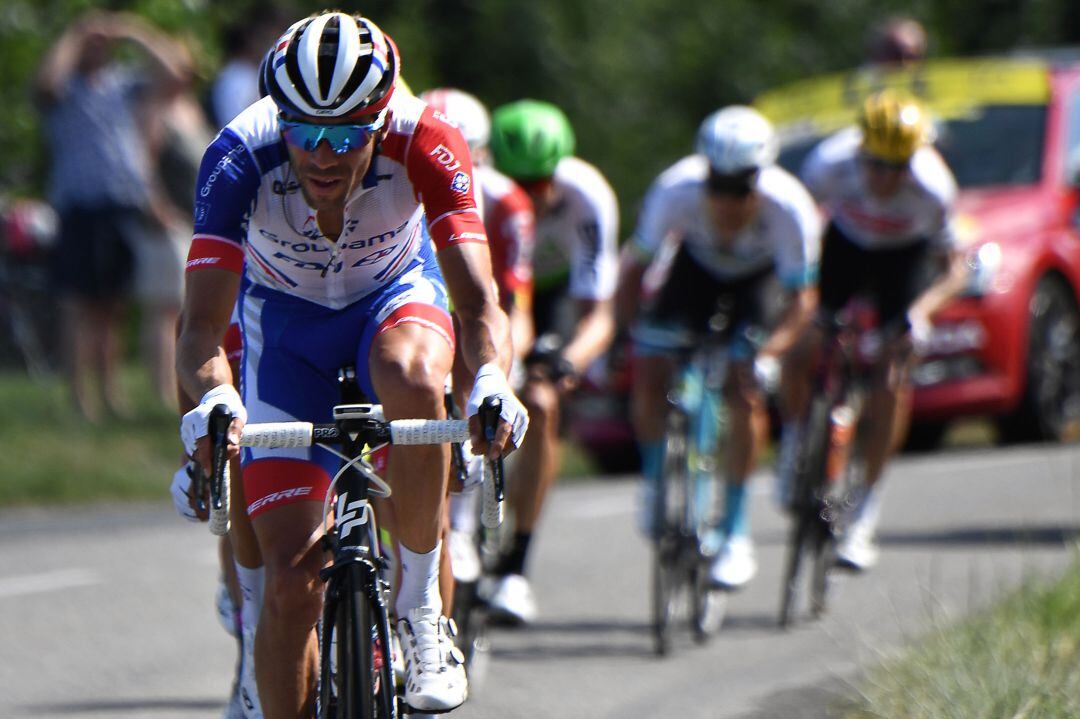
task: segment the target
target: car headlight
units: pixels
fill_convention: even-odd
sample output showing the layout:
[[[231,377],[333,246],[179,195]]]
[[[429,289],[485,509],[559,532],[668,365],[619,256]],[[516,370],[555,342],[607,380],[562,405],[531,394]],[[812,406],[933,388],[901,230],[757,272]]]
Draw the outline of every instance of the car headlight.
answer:
[[[1003,253],[999,244],[995,242],[987,242],[970,252],[967,259],[969,273],[968,286],[966,292],[969,296],[980,296],[996,290],[1001,291],[998,280],[1003,261]]]

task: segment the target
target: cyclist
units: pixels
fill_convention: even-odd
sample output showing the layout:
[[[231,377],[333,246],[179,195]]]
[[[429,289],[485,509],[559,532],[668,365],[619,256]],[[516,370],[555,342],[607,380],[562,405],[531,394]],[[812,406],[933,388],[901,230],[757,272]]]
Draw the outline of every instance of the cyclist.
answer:
[[[517,184],[490,165],[491,118],[483,104],[472,95],[456,88],[437,88],[421,93],[420,98],[435,110],[459,127],[470,149],[478,191],[476,197],[488,237],[500,305],[509,317],[515,356],[515,370],[511,375],[512,381],[517,379],[523,353],[532,345],[533,329],[531,312],[534,215],[531,200]],[[477,528],[477,485],[471,484],[454,492],[450,496],[450,521],[449,546],[454,577],[463,583],[478,580],[482,568],[474,535]],[[461,373],[462,363],[455,362],[455,379],[466,385],[459,392],[467,390],[470,377]]]
[[[634,320],[635,376],[632,393],[633,418],[643,459],[644,481],[640,517],[643,530],[651,535],[655,528],[655,504],[662,468],[666,399],[676,367],[674,353],[693,346],[706,330],[719,298],[730,297],[730,327],[760,327],[769,331],[755,357],[751,349],[735,355],[723,389],[730,429],[724,517],[720,527],[721,543],[710,571],[712,583],[729,588],[742,587],[757,571],[749,529],[747,480],[767,437],[768,420],[762,387],[778,383],[782,361],[813,314],[821,224],[812,198],[796,179],[775,164],[779,144],[770,123],[752,108],[729,105],[706,118],[698,132],[696,154],[682,159],[659,176],[645,198],[637,230],[623,252],[619,293],[620,323]],[[781,390],[789,415],[799,400],[797,383],[789,379]],[[787,300],[779,305],[769,302],[780,294]],[[642,305],[637,301],[643,290],[649,294]]]
[[[476,375],[468,405],[474,450],[493,457],[520,444],[529,418],[505,380],[511,357],[508,323],[494,296],[486,238],[473,198],[471,161],[460,133],[415,97],[394,93],[401,58],[391,40],[369,18],[327,11],[296,22],[280,37],[263,77],[269,94],[236,117],[208,148],[201,167],[177,366],[186,392],[202,400],[181,422],[185,447],[208,468],[207,415],[216,404],[225,404],[234,412],[233,441],[245,421],[328,420],[337,398],[336,373],[341,364],[356,363],[361,389],[382,403],[386,417],[442,418],[444,381],[450,370],[455,339],[446,307],[448,289],[458,313],[462,351]],[[244,491],[266,571],[264,601],[255,640],[255,668],[262,709],[267,717],[310,716],[318,658],[315,631],[322,607],[322,504],[339,461],[319,449],[245,450],[242,454]],[[439,532],[446,489],[447,447],[404,447],[389,454],[389,475],[403,578],[395,602],[398,635],[406,658],[405,702],[418,711],[445,711],[462,704],[468,691],[459,653],[452,644],[438,589]],[[243,342],[242,398],[234,389],[220,341],[238,301]],[[474,414],[485,396],[501,400],[502,417],[493,442],[482,437]]]
[[[559,413],[565,397],[576,385],[576,377],[606,349],[614,335],[613,297],[617,268],[616,252],[618,209],[614,192],[597,168],[574,156],[574,134],[565,113],[551,103],[523,100],[498,108],[493,114],[491,147],[496,169],[517,181],[532,200],[536,216],[532,315],[537,339],[526,358],[526,377],[521,396],[534,421],[508,483],[508,502],[515,526],[512,543],[495,568],[497,581],[490,591],[490,605],[497,615],[515,622],[530,622],[536,615],[536,603],[525,575],[526,558],[546,494],[554,482],[559,466]]]
[[[853,508],[846,531],[838,547],[838,560],[854,569],[870,568],[878,559],[873,537],[880,509],[880,479],[906,408],[912,347],[928,339],[931,315],[965,285],[964,259],[955,249],[950,220],[957,184],[946,164],[931,144],[933,125],[926,109],[914,98],[890,89],[868,95],[859,112],[857,127],[847,128],[820,143],[807,158],[802,171],[804,182],[831,218],[824,236],[820,284],[822,313],[834,314],[859,290],[867,292],[876,305],[882,330],[898,332],[914,342],[886,342],[881,367],[867,403],[866,486]]]

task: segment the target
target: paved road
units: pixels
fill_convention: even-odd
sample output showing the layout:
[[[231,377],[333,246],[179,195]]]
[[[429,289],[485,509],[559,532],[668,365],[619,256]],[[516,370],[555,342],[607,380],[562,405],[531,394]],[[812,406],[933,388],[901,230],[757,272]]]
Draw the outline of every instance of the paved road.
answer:
[[[724,632],[706,647],[694,647],[687,637],[668,660],[654,659],[647,627],[648,548],[632,529],[634,487],[630,481],[606,481],[566,487],[556,491],[532,560],[541,616],[533,629],[495,633],[491,667],[468,705],[453,715],[459,719],[617,717],[825,717],[831,700],[857,674],[940,621],[979,607],[1015,584],[1062,570],[1080,533],[1080,448],[1024,448],[955,454],[901,461],[891,473],[882,528],[883,560],[875,573],[839,585],[829,618],[782,634],[775,625],[785,524],[768,502],[765,476],[755,486],[754,522],[762,571],[750,587],[731,598]],[[216,624],[212,603],[216,561],[211,537],[177,519],[165,505],[80,514],[68,509],[0,514],[0,717],[218,717],[232,675],[232,642]]]

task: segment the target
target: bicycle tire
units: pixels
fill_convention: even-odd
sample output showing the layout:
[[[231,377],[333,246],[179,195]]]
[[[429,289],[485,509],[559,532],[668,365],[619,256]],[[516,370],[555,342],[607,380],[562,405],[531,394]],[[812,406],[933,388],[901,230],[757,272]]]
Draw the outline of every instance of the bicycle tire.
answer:
[[[391,664],[389,626],[384,610],[373,602],[369,592],[369,583],[363,581],[361,567],[353,566],[346,569],[327,592],[321,633],[320,704],[319,719],[397,719],[397,696]]]
[[[817,526],[823,521],[820,516],[820,489],[823,483],[828,450],[831,403],[825,398],[817,398],[811,405],[796,471],[793,504],[795,525],[790,535],[782,595],[779,623],[782,628],[789,627],[794,616],[799,594],[799,580],[803,553],[808,550],[817,558]],[[815,546],[808,546],[813,541]]]
[[[481,682],[486,671],[489,643],[487,637],[488,615],[486,603],[479,595],[479,582],[473,581],[455,583],[453,619],[457,629],[456,644],[462,651],[469,683],[470,695],[474,694]]]
[[[719,632],[726,614],[728,593],[714,588],[709,577],[710,560],[703,556],[694,572],[692,586],[693,590],[691,623],[692,635],[696,643],[704,644]]]
[[[681,523],[688,489],[688,420],[683,412],[673,409],[669,413],[665,434],[663,467],[653,510],[656,533],[653,556],[652,589],[652,605],[654,644],[656,653],[664,657],[670,651],[672,630],[680,568],[677,564],[678,556],[678,544],[681,540]]]

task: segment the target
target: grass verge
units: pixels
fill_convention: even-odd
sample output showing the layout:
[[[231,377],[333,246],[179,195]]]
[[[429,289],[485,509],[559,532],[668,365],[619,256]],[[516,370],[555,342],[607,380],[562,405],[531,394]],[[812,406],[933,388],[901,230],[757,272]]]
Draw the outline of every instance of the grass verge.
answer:
[[[913,719],[969,719],[977,717],[1024,719],[1071,719],[1080,716],[1080,563],[1074,564],[1061,580],[1051,583],[1039,582],[1023,587],[1002,602],[951,627],[940,629],[906,654],[873,670],[859,687],[861,696],[843,712],[844,719],[898,718]]]
[[[60,381],[33,382],[24,375],[12,372],[0,374],[0,482],[0,507],[55,503],[79,503],[110,500],[166,500],[172,475],[178,463],[180,447],[176,414],[153,402],[146,376],[137,370],[124,373],[125,386],[130,387],[134,406],[132,419],[109,418],[97,426],[80,419]]]

